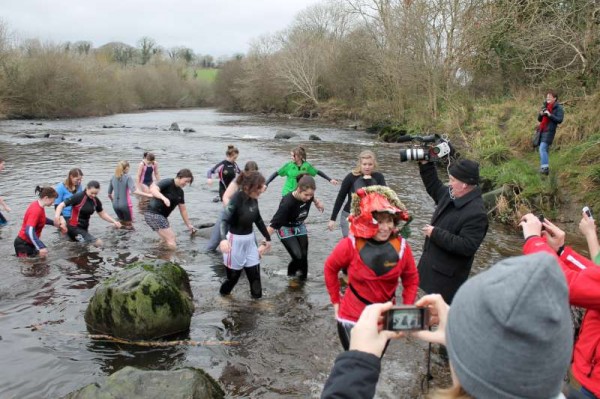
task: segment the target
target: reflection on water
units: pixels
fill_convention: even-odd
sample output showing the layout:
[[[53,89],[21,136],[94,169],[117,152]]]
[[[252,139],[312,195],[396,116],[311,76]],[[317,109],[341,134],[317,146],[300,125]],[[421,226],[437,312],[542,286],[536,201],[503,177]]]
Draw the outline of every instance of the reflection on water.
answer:
[[[0,156],[6,159],[6,171],[0,175],[0,193],[12,208],[8,225],[0,229],[0,252],[5,254],[0,281],[0,397],[56,398],[128,365],[148,369],[167,369],[184,366],[201,367],[222,383],[231,397],[278,397],[285,396],[318,397],[336,355],[340,352],[333,314],[323,280],[323,262],[341,236],[339,230],[328,232],[327,223],[338,189],[317,177],[317,195],[327,205],[323,215],[313,210],[307,220],[310,239],[309,278],[303,285],[288,281],[286,271],[289,255],[275,238],[272,251],[261,260],[264,295],[261,300],[252,300],[245,280],[240,282],[230,297],[219,297],[218,291],[224,272],[220,253],[203,253],[210,228],[191,236],[175,210],[169,220],[177,235],[178,248],[172,252],[160,247],[158,236],[143,222],[144,203],[134,205],[134,224],[132,230],[116,230],[94,215],[91,220],[90,233],[104,241],[102,249],[71,242],[48,226],[41,236],[51,253],[47,260],[17,260],[12,244],[27,205],[34,199],[33,188],[39,184],[57,184],[73,166],[83,168],[86,182],[93,179],[101,183],[99,198],[108,214],[114,214],[105,191],[119,159],[129,160],[134,171],[144,150],[154,152],[160,165],[161,178],[173,177],[180,168],[191,168],[196,182],[183,190],[191,222],[196,225],[214,222],[223,205],[211,202],[218,188],[204,185],[205,171],[223,158],[227,144],[235,144],[240,150],[239,164],[254,159],[266,177],[289,160],[289,151],[300,143],[307,149],[309,162],[339,181],[355,166],[358,153],[367,146],[378,154],[381,171],[414,217],[413,235],[409,240],[416,258],[420,256],[423,239],[419,228],[429,221],[435,205],[423,190],[416,163],[398,163],[397,146],[373,142],[373,136],[354,131],[344,131],[304,121],[281,122],[204,110],[150,112],[64,121],[40,121],[41,125],[20,121],[0,121]],[[95,285],[130,263],[155,259],[174,259],[189,272],[196,309],[189,334],[191,340],[213,342],[209,345],[146,348],[89,339],[83,315]],[[411,397],[421,376],[419,370],[424,367],[424,348],[415,342],[393,342],[385,355],[378,397]],[[503,257],[520,253],[521,239],[515,232],[493,224],[475,262],[474,273],[482,270]],[[259,200],[262,217],[268,221],[277,208],[284,179],[276,179]],[[278,129],[291,129],[299,135],[289,141],[272,140]],[[165,132],[175,120],[182,127],[193,127],[197,133]],[[23,132],[34,136],[49,133],[51,138],[24,138]],[[323,141],[308,142],[309,134],[319,135]]]

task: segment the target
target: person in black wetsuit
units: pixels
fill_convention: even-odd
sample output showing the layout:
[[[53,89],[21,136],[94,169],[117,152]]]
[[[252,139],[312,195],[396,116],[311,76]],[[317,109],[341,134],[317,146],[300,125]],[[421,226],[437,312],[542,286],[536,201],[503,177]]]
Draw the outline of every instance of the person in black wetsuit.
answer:
[[[323,204],[318,200],[314,198],[316,187],[314,178],[307,174],[302,174],[298,176],[298,183],[296,189],[282,198],[278,209],[267,228],[271,235],[275,230],[282,243],[292,258],[291,262],[288,265],[288,276],[292,277],[299,273],[299,279],[307,279],[308,259],[308,236],[306,227],[304,222],[308,215],[310,207],[313,202],[319,211],[324,212]]]
[[[99,182],[92,180],[87,185],[85,190],[76,194],[62,202],[56,207],[55,214],[55,225],[60,225],[60,217],[65,206],[72,206],[72,210],[71,217],[67,225],[67,235],[74,241],[85,243],[91,243],[95,246],[102,246],[102,241],[91,235],[88,231],[90,218],[93,213],[97,212],[99,217],[112,224],[117,228],[121,228],[121,224],[108,215],[103,209],[101,201],[97,198],[100,188]]]
[[[262,288],[260,276],[260,257],[264,252],[269,250],[271,246],[269,233],[260,214],[257,200],[264,190],[265,178],[257,171],[241,173],[236,182],[240,188],[233,196],[225,209],[221,225],[221,241],[219,247],[223,255],[227,277],[220,288],[221,295],[229,295],[237,283],[244,269],[249,282],[252,297],[257,299],[262,297]],[[253,232],[254,223],[266,239],[261,245],[260,250],[257,246],[255,236]]]
[[[219,197],[222,202],[223,196],[230,183],[235,180],[236,176],[240,174],[240,169],[236,162],[239,154],[238,148],[233,145],[228,145],[226,153],[226,159],[217,164],[207,172],[207,184],[212,186],[212,175],[217,173],[219,177]]]
[[[335,222],[339,212],[342,210],[340,218],[340,225],[343,237],[347,237],[349,232],[349,228],[347,219],[350,213],[351,196],[357,189],[374,185],[386,186],[385,178],[381,173],[376,171],[377,167],[377,163],[375,155],[371,150],[364,150],[359,155],[357,166],[342,181],[332,212],[328,226],[329,230],[333,231],[335,227]],[[346,198],[346,202],[342,209],[342,205]]]
[[[144,216],[146,222],[154,231],[158,232],[159,236],[164,240],[167,246],[172,249],[176,248],[175,234],[169,224],[168,217],[175,208],[178,207],[182,218],[185,224],[192,233],[196,230],[189,220],[187,209],[185,204],[183,188],[194,181],[192,173],[189,169],[181,169],[177,174],[175,178],[164,179],[157,183],[153,183],[150,187],[150,192],[154,198],[151,199],[147,210]]]

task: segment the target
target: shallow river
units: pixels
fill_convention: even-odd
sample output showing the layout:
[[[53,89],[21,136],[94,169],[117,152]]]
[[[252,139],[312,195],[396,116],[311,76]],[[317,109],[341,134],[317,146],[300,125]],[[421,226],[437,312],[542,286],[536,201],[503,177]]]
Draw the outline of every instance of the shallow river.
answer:
[[[290,285],[286,276],[288,254],[275,237],[273,250],[261,263],[264,294],[262,300],[251,300],[247,281],[243,277],[230,298],[219,297],[218,289],[224,274],[220,255],[202,252],[208,230],[191,238],[176,210],[170,218],[179,246],[172,257],[189,272],[196,308],[188,338],[206,344],[157,349],[128,346],[89,339],[82,315],[96,284],[133,261],[167,256],[159,250],[158,237],[148,228],[135,205],[135,231],[115,230],[96,216],[92,217],[90,231],[106,243],[102,250],[71,243],[49,225],[41,236],[51,252],[47,261],[19,260],[14,255],[13,243],[27,205],[35,199],[33,188],[39,184],[55,184],[65,178],[69,168],[80,167],[85,173],[84,181],[97,180],[102,184],[100,197],[108,213],[115,215],[105,192],[118,160],[129,160],[134,173],[145,149],[155,152],[162,178],[173,177],[180,168],[190,168],[195,175],[195,183],[185,189],[186,204],[193,224],[213,222],[221,205],[210,201],[216,194],[216,184],[207,188],[205,176],[207,169],[223,159],[227,144],[236,144],[240,150],[239,165],[254,159],[266,177],[289,160],[289,151],[299,143],[306,147],[310,163],[340,181],[351,170],[361,149],[372,148],[378,155],[381,170],[415,218],[411,243],[416,260],[420,257],[423,237],[419,230],[430,218],[435,206],[423,188],[415,163],[399,163],[396,146],[376,142],[373,136],[361,132],[337,129],[299,120],[285,121],[200,110],[158,111],[85,119],[46,121],[0,121],[0,156],[6,160],[6,170],[0,176],[0,193],[13,210],[5,215],[10,223],[0,229],[0,253],[3,259],[0,269],[0,398],[57,398],[129,365],[141,368],[163,370],[190,366],[203,368],[223,385],[229,397],[318,397],[335,358],[341,349],[323,277],[323,261],[341,236],[340,231],[328,232],[326,225],[338,189],[317,176],[317,195],[327,205],[324,215],[313,209],[307,221],[310,237],[309,280],[302,286]],[[393,342],[384,356],[382,376],[378,387],[378,398],[419,396],[419,382],[425,370],[425,346],[412,341]],[[521,241],[517,233],[493,224],[474,262],[478,271],[502,258],[519,253]],[[283,179],[277,178],[259,200],[263,218],[268,221],[278,207]],[[299,135],[288,141],[273,140],[275,133],[288,129]],[[181,128],[194,128],[196,133],[166,132],[172,122],[178,122]],[[319,135],[323,141],[307,141],[310,134]]]

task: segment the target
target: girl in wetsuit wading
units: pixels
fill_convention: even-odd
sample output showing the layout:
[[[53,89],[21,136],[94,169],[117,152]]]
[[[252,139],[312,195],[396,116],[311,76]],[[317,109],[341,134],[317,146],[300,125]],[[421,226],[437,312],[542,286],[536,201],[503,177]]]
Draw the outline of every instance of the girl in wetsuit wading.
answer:
[[[335,222],[339,212],[342,210],[340,217],[340,225],[343,237],[348,237],[349,227],[347,219],[350,212],[350,206],[353,194],[357,189],[374,185],[387,186],[384,175],[376,171],[377,165],[375,154],[369,150],[365,150],[360,153],[357,165],[342,181],[332,212],[328,226],[329,230],[333,231],[335,227]],[[346,202],[342,208],[345,198]]]
[[[329,177],[323,172],[317,169],[312,165],[306,161],[307,156],[304,147],[298,146],[291,151],[291,161],[282,166],[279,170],[275,172],[267,179],[266,183],[267,187],[277,176],[287,177],[282,190],[282,197],[295,190],[297,183],[296,177],[302,173],[306,173],[313,177],[318,175],[325,179],[334,185],[338,185],[338,181]]]
[[[131,194],[135,194],[146,197],[152,198],[152,194],[143,192],[136,188],[133,178],[128,174],[130,168],[129,161],[119,161],[115,170],[115,175],[111,178],[108,189],[108,197],[112,202],[114,210],[120,222],[125,225],[130,225],[133,220],[133,216]]]
[[[322,202],[314,198],[314,194],[316,189],[314,178],[306,174],[298,175],[298,183],[296,189],[282,198],[278,209],[267,228],[271,235],[275,230],[282,243],[292,258],[291,262],[288,265],[288,276],[293,277],[297,275],[301,279],[306,279],[308,271],[308,233],[304,222],[308,215],[312,203],[314,202],[317,209],[321,212],[324,210]]]
[[[45,257],[48,255],[48,250],[40,238],[43,229],[45,225],[53,225],[66,231],[66,227],[60,220],[58,223],[54,220],[47,217],[44,208],[52,206],[58,194],[54,188],[36,186],[35,191],[39,198],[30,204],[25,213],[21,229],[14,241],[15,252],[18,257],[32,257],[36,256]]]
[[[225,191],[232,181],[234,181],[236,177],[240,172],[239,167],[236,162],[240,151],[233,145],[228,145],[226,153],[226,159],[220,162],[207,171],[207,183],[210,187],[212,184],[212,176],[216,173],[219,177],[219,198],[222,202]]]
[[[72,206],[72,212],[71,217],[67,225],[67,235],[74,241],[85,243],[91,243],[95,246],[102,246],[102,241],[90,234],[88,230],[91,215],[96,211],[99,217],[108,222],[114,225],[115,228],[120,228],[121,224],[108,215],[103,209],[101,201],[97,197],[100,190],[100,186],[99,182],[92,180],[87,185],[85,190],[76,194],[59,204],[55,212],[55,224],[59,226],[61,213],[66,206]]]
[[[158,163],[155,159],[155,155],[153,153],[145,152],[142,160],[138,168],[137,175],[136,183],[139,190],[146,193],[150,192],[150,187],[152,183],[160,180],[158,168]]]
[[[230,294],[240,277],[244,269],[249,282],[252,297],[257,299],[262,297],[262,288],[260,276],[260,256],[271,248],[270,236],[258,209],[258,198],[264,190],[265,179],[258,171],[240,173],[236,181],[241,190],[234,194],[225,210],[221,225],[221,241],[219,247],[223,255],[227,278],[220,287],[221,296]],[[261,245],[260,250],[257,246],[253,228],[254,223],[266,239]]]

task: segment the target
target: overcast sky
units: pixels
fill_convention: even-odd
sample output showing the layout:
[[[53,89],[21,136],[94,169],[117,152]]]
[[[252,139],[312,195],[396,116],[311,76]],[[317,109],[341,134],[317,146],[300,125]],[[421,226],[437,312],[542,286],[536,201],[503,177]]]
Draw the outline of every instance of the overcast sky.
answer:
[[[0,0],[0,18],[19,39],[35,38],[56,43],[82,40],[91,41],[95,48],[115,40],[135,46],[140,37],[150,36],[162,47],[184,46],[193,49],[196,54],[207,54],[217,57],[247,52],[250,41],[268,33],[273,33],[287,27],[298,12],[322,0],[109,0]]]

